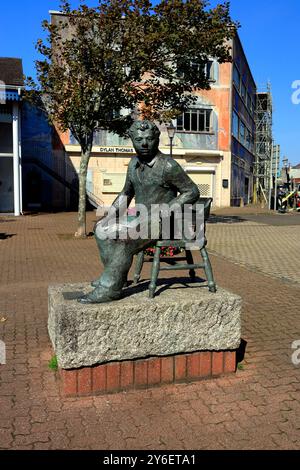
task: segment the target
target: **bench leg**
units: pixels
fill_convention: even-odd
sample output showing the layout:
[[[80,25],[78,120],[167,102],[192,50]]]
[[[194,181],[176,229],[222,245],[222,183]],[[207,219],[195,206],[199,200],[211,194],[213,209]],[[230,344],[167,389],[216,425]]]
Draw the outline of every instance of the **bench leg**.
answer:
[[[205,247],[203,247],[200,251],[204,263],[204,267],[208,283],[209,291],[215,293],[216,291],[216,285],[214,279],[211,265],[207,251]]]
[[[136,263],[134,277],[134,284],[137,284],[140,279],[141,272],[143,267],[144,259],[144,252],[143,250],[137,254],[136,259]]]
[[[191,264],[190,265],[194,264],[193,258],[192,254],[190,250],[185,250],[186,254],[186,256],[187,264]],[[195,280],[196,276],[196,273],[194,269],[190,269],[189,271],[189,275],[191,279],[191,280]]]
[[[161,249],[160,247],[156,247],[152,266],[151,275],[151,280],[149,288],[149,296],[150,298],[154,298],[155,291],[156,289],[156,285],[158,277],[160,266],[160,257]]]

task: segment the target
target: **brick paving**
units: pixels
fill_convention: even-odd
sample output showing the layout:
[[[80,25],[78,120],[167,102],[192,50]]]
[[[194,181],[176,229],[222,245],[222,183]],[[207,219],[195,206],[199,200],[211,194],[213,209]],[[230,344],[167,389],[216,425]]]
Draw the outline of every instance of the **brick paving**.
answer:
[[[267,226],[212,224],[209,228],[210,246],[222,256],[211,256],[217,284],[243,296],[243,341],[245,353],[241,369],[233,376],[183,385],[171,385],[146,391],[133,391],[114,395],[84,398],[63,398],[58,387],[57,375],[47,368],[52,352],[47,332],[47,286],[52,283],[88,281],[99,274],[99,262],[94,239],[75,240],[70,237],[75,230],[75,214],[44,214],[16,219],[5,217],[0,218],[0,319],[5,316],[6,322],[0,322],[0,337],[7,345],[7,364],[0,367],[0,449],[230,449],[298,449],[300,444],[300,370],[291,363],[291,345],[294,340],[300,340],[299,299],[300,283],[282,282],[272,268],[277,265],[278,252],[272,252],[283,235],[282,227],[273,227],[271,232]],[[250,249],[253,255],[261,244],[264,248],[260,252],[269,262],[258,266],[261,272],[265,268],[272,276],[255,271],[255,264],[249,264],[245,254]],[[236,255],[231,247],[231,236],[239,242]],[[266,243],[264,238],[273,233],[274,244]],[[93,225],[94,213],[88,216],[90,230]],[[242,255],[247,267],[240,265]],[[297,243],[296,229],[292,241]],[[292,262],[297,260],[296,252]]]
[[[246,220],[242,221],[227,217],[217,217],[217,223],[209,223],[207,226],[207,235],[209,242],[209,251],[255,271],[276,277],[287,282],[300,283],[300,225],[294,225],[296,218],[300,219],[300,213],[293,216],[288,215],[291,225],[277,226],[272,226],[265,223],[261,223]]]

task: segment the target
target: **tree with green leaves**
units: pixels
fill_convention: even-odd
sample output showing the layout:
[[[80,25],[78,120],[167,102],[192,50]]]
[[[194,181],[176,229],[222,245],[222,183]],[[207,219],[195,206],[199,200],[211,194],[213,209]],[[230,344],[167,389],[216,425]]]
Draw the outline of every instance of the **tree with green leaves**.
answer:
[[[149,0],[100,0],[97,7],[88,7],[82,0],[78,9],[73,9],[67,0],[62,0],[61,5],[62,14],[55,23],[44,22],[43,26],[47,33],[47,40],[38,40],[37,47],[43,58],[36,62],[38,84],[35,89],[36,94],[43,94],[50,120],[63,131],[70,130],[81,146],[81,160],[79,178],[78,237],[86,236],[86,181],[88,165],[92,149],[94,132],[99,128],[124,136],[132,121],[132,112],[138,109],[142,118],[153,119],[167,122],[188,107],[195,99],[193,92],[196,88],[209,89],[209,78],[204,70],[209,58],[214,57],[221,63],[231,61],[229,41],[235,33],[237,25],[230,18],[228,1],[211,9],[207,0],[162,0],[154,6]]]

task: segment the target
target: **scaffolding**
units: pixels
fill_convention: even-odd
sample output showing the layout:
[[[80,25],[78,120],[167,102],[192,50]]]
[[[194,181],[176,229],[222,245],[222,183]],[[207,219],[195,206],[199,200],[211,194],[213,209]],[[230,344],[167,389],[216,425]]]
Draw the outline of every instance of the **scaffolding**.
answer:
[[[271,201],[272,177],[273,145],[272,125],[273,123],[273,107],[271,89],[270,83],[268,83],[265,91],[261,91],[257,92],[256,99],[255,122],[256,129],[255,162],[255,168],[256,192],[257,202],[264,203],[270,207]]]

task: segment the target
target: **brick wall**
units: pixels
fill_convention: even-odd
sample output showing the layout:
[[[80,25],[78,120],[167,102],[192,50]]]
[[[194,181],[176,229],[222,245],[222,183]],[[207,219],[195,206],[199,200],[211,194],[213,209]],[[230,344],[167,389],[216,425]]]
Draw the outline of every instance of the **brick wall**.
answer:
[[[210,351],[202,351],[189,354],[183,354],[172,356],[151,358],[118,362],[113,362],[96,366],[70,370],[60,370],[60,375],[63,394],[69,396],[84,396],[111,393],[132,389],[147,388],[175,383],[196,381],[204,378],[215,377],[225,374],[236,372],[236,351],[230,351],[212,352]]]

